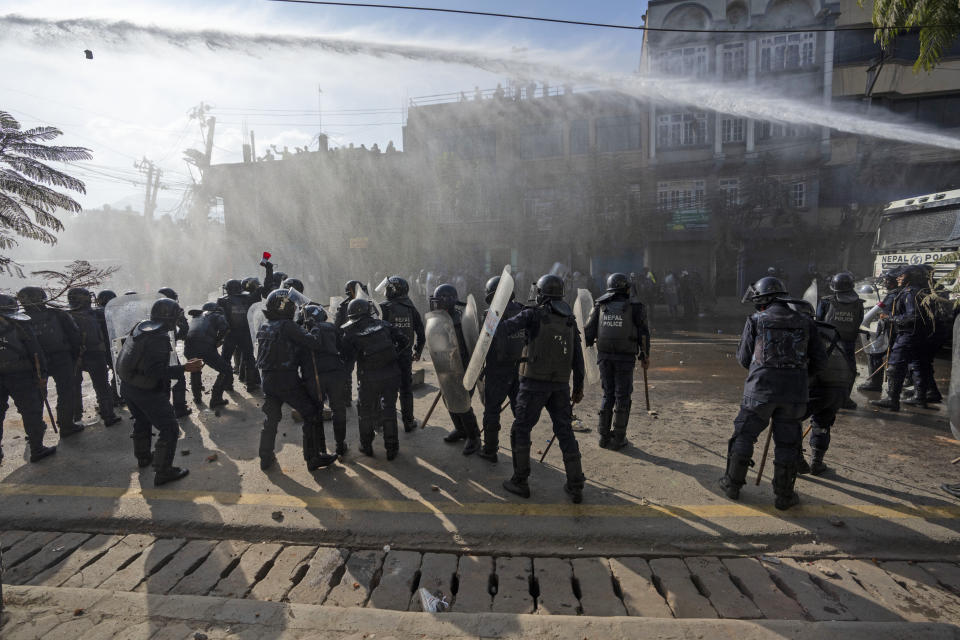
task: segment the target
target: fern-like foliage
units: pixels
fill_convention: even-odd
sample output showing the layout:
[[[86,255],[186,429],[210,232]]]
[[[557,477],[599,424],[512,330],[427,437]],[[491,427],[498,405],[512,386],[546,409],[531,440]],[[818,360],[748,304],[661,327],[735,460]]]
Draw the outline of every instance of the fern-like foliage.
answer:
[[[919,37],[920,51],[914,66],[915,70],[931,71],[960,35],[960,2],[956,0],[874,0],[872,20],[877,29],[875,39],[885,50],[889,50],[899,34],[919,27]],[[858,0],[861,7],[864,0]]]
[[[10,113],[0,110],[0,252],[18,245],[17,238],[26,238],[52,244],[56,242],[56,233],[64,228],[56,213],[59,208],[73,213],[81,210],[80,204],[67,194],[56,189],[63,189],[85,194],[85,186],[83,182],[45,163],[84,160],[92,159],[91,151],[82,147],[52,145],[46,143],[63,134],[58,128],[48,126],[38,127],[24,130]],[[0,253],[0,267],[9,273],[21,275],[14,261]]]

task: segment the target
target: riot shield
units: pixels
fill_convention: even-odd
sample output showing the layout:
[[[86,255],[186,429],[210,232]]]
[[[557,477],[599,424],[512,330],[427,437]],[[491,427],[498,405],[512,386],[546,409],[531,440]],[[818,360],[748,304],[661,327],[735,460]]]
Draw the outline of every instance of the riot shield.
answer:
[[[473,389],[484,366],[487,354],[504,311],[513,293],[514,282],[511,273],[511,265],[506,265],[502,272],[498,286],[488,310],[476,344],[471,353],[471,357],[463,379],[463,385],[468,390]]]
[[[594,302],[591,293],[586,289],[578,289],[577,296],[573,307],[574,315],[579,326],[581,333],[583,331],[587,320],[594,306]],[[597,352],[596,345],[587,348],[584,342],[583,349],[586,382],[592,385],[598,383],[600,378],[599,368],[597,362]]]
[[[258,346],[257,334],[261,326],[268,321],[264,313],[264,301],[258,301],[249,307],[247,314],[248,326],[250,331],[254,353],[255,356]]]
[[[380,294],[382,296],[386,296],[386,287],[388,283],[389,276],[383,279],[375,288],[375,292]]]
[[[451,413],[464,413],[471,408],[471,397],[462,384],[464,374],[455,327],[449,314],[444,311],[431,311],[426,314],[426,324],[425,329],[427,346],[445,403]]]
[[[479,315],[475,299],[472,294],[468,294],[466,305],[462,313],[462,329],[465,341],[465,345],[468,353],[472,353],[477,343],[479,335]]]
[[[139,322],[149,319],[151,309],[155,301],[161,297],[157,294],[139,294],[119,296],[110,300],[104,308],[104,312],[110,343],[110,347],[115,363],[124,339],[128,336],[130,332]]]
[[[954,320],[953,331],[952,356],[952,365],[948,401],[948,411],[950,427],[955,439],[960,440],[960,315]]]
[[[329,311],[331,323],[338,309],[340,304],[345,300],[345,296],[331,296],[329,303]]]
[[[356,287],[356,299],[366,300],[370,303],[371,315],[378,318],[381,316],[379,306],[362,287]]]
[[[804,293],[802,299],[812,305],[816,311],[819,301],[818,282],[814,279]]]

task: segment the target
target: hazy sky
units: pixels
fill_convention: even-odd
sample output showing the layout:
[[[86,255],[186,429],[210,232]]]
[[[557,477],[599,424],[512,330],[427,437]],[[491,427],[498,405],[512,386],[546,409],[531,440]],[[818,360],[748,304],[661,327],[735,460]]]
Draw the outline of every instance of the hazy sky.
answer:
[[[143,186],[133,162],[145,156],[163,167],[160,214],[173,209],[191,178],[181,151],[202,146],[198,124],[187,113],[201,101],[213,106],[218,120],[213,162],[240,161],[243,124],[256,132],[258,155],[271,145],[295,147],[309,143],[318,131],[318,87],[322,88],[323,129],[335,145],[378,143],[382,149],[390,139],[400,146],[403,108],[412,97],[493,87],[508,78],[469,67],[358,55],[349,56],[280,46],[251,48],[245,54],[196,46],[176,46],[155,37],[114,38],[110,33],[79,38],[50,36],[34,30],[0,24],[0,109],[10,111],[27,127],[49,122],[66,132],[60,141],[92,148],[95,159],[76,171],[87,182],[88,194],[80,199],[89,208],[126,199],[141,209]],[[97,2],[33,0],[29,3],[0,0],[0,16],[17,15],[51,20],[92,18],[179,29],[328,37],[485,51],[496,55],[522,57],[528,52],[569,65],[630,72],[639,64],[641,32],[568,26],[493,18],[389,10],[298,5],[257,0],[149,0],[109,0]],[[569,0],[504,1],[407,0],[403,3],[639,25],[647,2],[616,0],[588,3]],[[92,49],[95,59],[85,60],[83,49]]]

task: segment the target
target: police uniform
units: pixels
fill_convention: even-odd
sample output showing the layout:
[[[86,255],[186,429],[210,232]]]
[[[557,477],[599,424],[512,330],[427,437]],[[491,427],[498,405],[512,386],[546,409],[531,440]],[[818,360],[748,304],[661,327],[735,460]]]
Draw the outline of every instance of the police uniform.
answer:
[[[448,410],[454,430],[444,438],[444,442],[453,443],[466,438],[467,442],[463,451],[464,455],[472,455],[479,447],[480,430],[473,410],[471,406],[466,412],[458,413]],[[465,372],[472,354],[467,347],[462,325],[462,313],[459,308],[454,307],[453,311],[443,309],[450,315],[454,328],[462,367]]]
[[[80,334],[75,322],[67,312],[40,305],[25,305],[24,310],[30,318],[30,324],[40,346],[46,356],[48,373],[54,380],[57,394],[56,407],[57,421],[61,437],[68,436],[82,431],[83,425],[74,422],[75,390],[74,386],[76,359],[80,351],[81,341]]]
[[[425,344],[425,334],[422,318],[411,300],[406,296],[400,296],[386,301],[380,305],[382,313],[383,320],[391,324],[402,332],[407,340],[408,346],[398,354],[398,363],[400,370],[399,398],[402,418],[405,430],[409,431],[416,427],[416,422],[414,416],[414,400],[412,388],[412,367],[414,359],[419,360]]]
[[[812,465],[808,465],[802,456],[799,461],[799,473],[811,472],[815,475],[821,475],[826,469],[823,460],[831,439],[831,428],[835,422],[837,411],[841,408],[856,374],[855,368],[843,350],[841,335],[834,327],[819,323],[817,334],[824,348],[826,359],[824,367],[809,377],[809,399],[803,420],[811,417],[811,432],[809,441],[812,452]]]
[[[572,406],[570,384],[571,372],[573,376],[573,395],[582,397],[584,381],[584,364],[579,331],[569,306],[561,300],[550,300],[540,306],[524,309],[510,319],[501,321],[501,327],[509,334],[525,330],[527,337],[519,370],[519,389],[515,406],[516,414],[510,434],[514,468],[514,477],[507,483],[524,488],[528,497],[527,479],[530,474],[531,432],[545,407],[552,420],[553,431],[562,452],[567,481],[566,488],[572,495],[581,494],[585,481],[582,471],[579,447],[572,429]]]
[[[585,325],[584,336],[588,348],[596,342],[603,395],[600,406],[599,425],[600,447],[619,449],[627,444],[625,437],[632,403],[633,381],[635,358],[645,362],[649,355],[649,343],[650,337],[644,304],[637,302],[630,302],[628,292],[608,292],[597,300]],[[611,438],[611,424],[613,433]]]
[[[186,404],[186,375],[182,373],[174,382],[171,389],[172,400],[176,417],[184,417],[193,412]],[[174,334],[174,344],[178,341],[184,340],[189,329],[189,324],[185,316],[182,315],[177,319]]]
[[[70,314],[79,330],[81,345],[80,355],[77,370],[78,374],[74,380],[75,417],[82,414],[82,376],[78,373],[85,370],[90,377],[97,399],[99,413],[106,427],[122,421],[115,413],[113,395],[109,382],[108,361],[106,344],[95,310],[88,308],[71,310]]]
[[[302,350],[300,364],[301,374],[308,393],[319,408],[326,398],[332,412],[333,430],[338,456],[346,453],[346,399],[344,395],[344,379],[346,375],[346,368],[341,357],[340,331],[331,322],[318,322],[308,326],[307,331],[322,345],[317,351]],[[321,411],[319,436],[321,448],[325,447],[325,439],[322,415]]]
[[[837,292],[830,296],[822,298],[819,302],[816,316],[817,320],[823,321],[833,326],[839,336],[840,346],[852,369],[856,374],[856,343],[864,315],[863,300],[854,292]],[[850,380],[850,390],[854,381]]]
[[[152,462],[156,473],[155,484],[163,484],[158,480],[170,470],[181,471],[173,466],[180,429],[170,399],[171,380],[183,375],[184,369],[181,364],[170,365],[172,348],[167,328],[162,323],[149,321],[139,322],[125,339],[117,357],[116,370],[121,382],[121,393],[125,399],[134,421],[132,438],[134,450],[139,466],[144,467]],[[155,449],[151,455],[152,436],[154,428],[158,433]]]
[[[230,332],[229,324],[221,311],[205,311],[201,315],[190,318],[184,341],[184,356],[189,359],[198,358],[217,372],[217,377],[211,390],[210,407],[226,405],[223,395],[224,391],[232,386],[233,372],[229,362],[218,353],[217,347]],[[191,372],[190,383],[194,401],[198,403],[202,402],[202,379],[201,372]]]
[[[738,362],[748,370],[740,410],[734,421],[734,432],[729,441],[727,471],[720,484],[731,498],[737,498],[748,468],[752,463],[753,447],[759,435],[770,425],[775,444],[773,481],[778,508],[784,509],[797,503],[793,487],[796,478],[802,418],[808,403],[808,375],[819,371],[825,364],[826,355],[813,320],[793,310],[783,300],[775,299],[763,309],[753,314],[745,323],[737,353]]]
[[[343,383],[344,387],[343,392],[346,406],[349,407],[353,400],[353,373],[354,363],[347,363],[344,375],[344,379]],[[335,313],[334,320],[334,324],[337,329],[342,329],[343,325],[347,322],[347,307],[349,303],[353,298],[349,297],[340,302]]]
[[[56,447],[44,447],[43,442],[45,427],[43,416],[43,403],[39,387],[39,376],[45,378],[48,374],[44,355],[25,316],[20,315],[14,310],[2,310],[0,314],[0,462],[3,457],[2,443],[3,427],[9,399],[12,398],[21,417],[30,453],[30,461],[35,462],[56,452]],[[10,298],[10,306],[15,306],[15,302]],[[38,363],[41,370],[35,369]]]
[[[927,365],[922,359],[926,328],[922,314],[918,310],[918,294],[920,289],[912,284],[907,284],[896,295],[893,301],[889,320],[893,334],[887,365],[887,398],[871,402],[871,404],[899,411],[901,390],[910,365],[919,369],[918,380],[921,384],[915,390],[918,398],[925,398],[926,392],[925,382],[929,373],[926,369]]]
[[[501,426],[501,408],[505,400],[509,399],[511,411],[516,416],[516,401],[519,390],[519,366],[526,340],[525,330],[519,330],[509,334],[503,325],[504,321],[514,317],[523,310],[524,306],[514,300],[510,300],[504,310],[486,357],[483,378],[483,446],[480,455],[490,460],[495,460],[499,445],[499,433]]]
[[[222,359],[229,363],[235,351],[239,353],[244,380],[248,391],[253,391],[260,387],[260,382],[253,354],[253,345],[247,315],[249,309],[257,300],[245,293],[234,293],[222,297],[216,302],[224,311],[224,315],[231,329],[224,340],[222,351]]]
[[[347,321],[343,326],[342,346],[344,358],[349,365],[356,361],[358,384],[360,450],[368,455],[373,455],[372,443],[377,422],[382,426],[385,448],[388,459],[392,459],[398,454],[399,446],[396,406],[401,374],[398,362],[398,352],[409,349],[409,344],[403,332],[389,323],[370,316],[365,315]]]
[[[311,397],[298,373],[304,350],[319,350],[322,346],[319,340],[288,318],[272,319],[270,312],[265,312],[269,320],[258,329],[258,353],[256,363],[262,382],[265,398],[262,410],[265,415],[259,443],[260,468],[265,470],[271,467],[276,461],[274,452],[277,427],[282,417],[281,409],[284,402],[302,415],[303,456],[310,471],[331,462],[325,451],[320,449],[319,433],[322,428],[320,420],[320,407]]]

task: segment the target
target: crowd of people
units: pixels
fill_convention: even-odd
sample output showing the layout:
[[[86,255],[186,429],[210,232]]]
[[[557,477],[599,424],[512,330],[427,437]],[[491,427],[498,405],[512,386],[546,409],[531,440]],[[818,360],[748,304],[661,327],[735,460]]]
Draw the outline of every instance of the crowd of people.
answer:
[[[195,405],[226,406],[235,376],[252,394],[262,389],[264,418],[258,448],[261,469],[268,473],[276,464],[275,441],[284,403],[296,411],[302,421],[302,453],[309,471],[327,466],[348,454],[347,421],[356,375],[359,452],[373,457],[376,434],[381,432],[386,460],[393,460],[400,451],[399,426],[408,432],[419,427],[413,411],[413,364],[428,351],[453,428],[443,440],[463,444],[462,453],[497,462],[502,413],[508,405],[513,415],[509,438],[514,472],[502,485],[510,493],[529,498],[531,431],[545,408],[564,459],[566,491],[574,503],[582,502],[585,479],[572,423],[572,407],[583,399],[585,366],[583,346],[595,349],[602,390],[598,424],[599,446],[617,451],[627,445],[635,365],[650,366],[649,306],[643,302],[662,294],[669,302],[677,286],[669,273],[660,284],[652,273],[608,275],[603,292],[578,319],[572,306],[580,276],[541,275],[531,293],[497,298],[501,277],[490,278],[483,287],[483,298],[498,321],[492,341],[478,348],[482,318],[467,317],[460,293],[470,286],[464,278],[445,279],[423,271],[412,286],[403,276],[388,276],[378,288],[385,299],[378,305],[360,280],[347,281],[342,300],[329,310],[305,296],[303,282],[279,271],[265,258],[265,278],[228,279],[218,300],[184,312],[173,289],[165,288],[147,300],[78,288],[68,291],[66,311],[50,304],[43,289],[25,286],[15,297],[0,294],[0,393],[14,401],[23,419],[31,462],[38,462],[57,451],[43,442],[47,380],[53,377],[57,392],[55,420],[47,403],[52,425],[65,438],[83,431],[80,379],[85,370],[92,381],[101,418],[107,427],[119,422],[114,406],[125,403],[133,419],[133,452],[139,467],[153,466],[155,487],[184,477],[188,471],[173,465],[179,432],[178,419],[191,413],[186,401],[187,373]],[[865,303],[854,289],[853,275],[843,272],[831,279],[831,293],[816,303],[790,298],[782,281],[769,275],[752,285],[746,296],[758,309],[745,323],[737,355],[748,374],[720,487],[729,498],[737,499],[753,460],[753,445],[768,425],[775,443],[773,482],[777,508],[786,509],[799,502],[793,486],[798,473],[821,474],[837,411],[849,405]],[[877,391],[886,370],[887,396],[872,403],[896,412],[907,373],[913,377],[915,394],[903,401],[922,407],[942,399],[933,379],[933,357],[952,331],[952,304],[929,290],[927,271],[919,266],[885,274],[886,298],[876,306],[883,323],[865,345],[871,356],[869,379],[860,390]],[[477,350],[482,348],[482,421],[478,423],[464,379]],[[811,418],[810,463],[802,454],[801,422]],[[206,365],[217,372],[207,399],[200,371]],[[333,452],[328,452],[324,424],[325,406],[332,420]],[[144,312],[123,326],[124,304]],[[183,364],[176,355],[176,340],[183,340]],[[417,296],[426,296],[426,314],[420,312]]]

